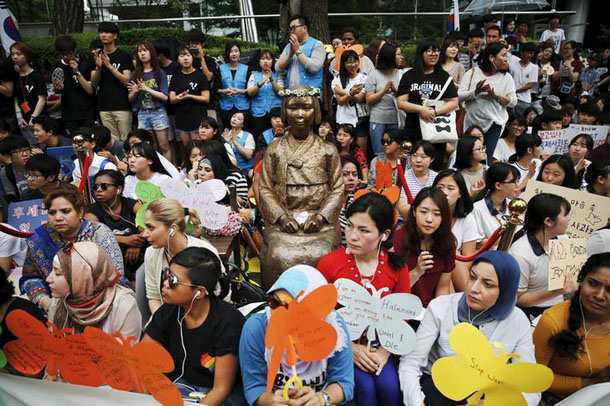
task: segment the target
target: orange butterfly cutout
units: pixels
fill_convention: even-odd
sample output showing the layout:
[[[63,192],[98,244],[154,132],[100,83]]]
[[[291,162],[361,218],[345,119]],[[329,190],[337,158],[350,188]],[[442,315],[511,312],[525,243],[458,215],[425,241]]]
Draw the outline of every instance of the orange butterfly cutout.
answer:
[[[302,362],[312,362],[319,361],[330,355],[336,345],[337,333],[332,325],[323,320],[336,306],[338,293],[334,285],[330,284],[319,287],[312,291],[299,302],[299,298],[303,295],[303,290],[285,307],[281,306],[273,310],[267,327],[265,339],[265,347],[271,349],[272,354],[268,369],[267,384],[267,391],[271,392],[284,352],[286,352],[285,363],[289,366],[294,366],[297,361],[297,354]]]
[[[51,328],[52,332],[39,320],[23,310],[14,310],[9,313],[6,319],[6,323],[9,329],[19,339],[8,342],[3,349],[10,364],[18,371],[27,375],[37,375],[46,365],[48,375],[56,377],[61,371],[61,378],[67,382],[74,384],[90,386],[100,386],[104,382],[96,371],[96,367],[94,363],[97,359],[97,355],[89,348],[82,334],[71,334],[74,329],[60,329],[51,322],[45,324]]]
[[[363,62],[362,57],[364,50],[363,46],[359,44],[347,46],[342,45],[338,47],[335,51],[336,62],[335,65],[335,69],[338,73],[340,70],[340,65],[341,55],[347,50],[353,50],[358,54],[359,58],[359,68],[363,68],[362,67]]]
[[[392,178],[393,170],[391,163],[387,162],[382,162],[378,160],[375,167],[376,167],[377,175],[375,179],[375,187],[369,190],[365,189],[361,189],[356,192],[353,199],[354,200],[368,193],[372,192],[381,194],[387,198],[393,206],[397,203],[400,197],[400,189],[396,184],[394,186]],[[398,217],[395,210],[395,218],[394,222],[396,222]]]
[[[89,346],[101,355],[98,365],[98,371],[106,383],[115,389],[130,391],[134,389],[141,393],[150,393],[157,401],[166,406],[176,406],[184,404],[180,393],[172,381],[163,374],[174,370],[174,363],[172,358],[162,346],[155,342],[141,342],[134,345],[135,337],[124,338],[120,332],[116,332],[112,335],[106,333],[99,329],[86,326],[84,336]]]

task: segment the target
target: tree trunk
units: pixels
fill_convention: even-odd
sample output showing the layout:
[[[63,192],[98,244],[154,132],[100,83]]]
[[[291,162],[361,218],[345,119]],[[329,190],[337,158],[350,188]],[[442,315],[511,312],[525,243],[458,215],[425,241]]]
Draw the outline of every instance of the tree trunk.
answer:
[[[301,13],[308,17],[310,21],[309,34],[313,37],[325,43],[330,43],[330,37],[328,21],[328,0],[304,0],[302,3],[302,8]]]
[[[55,34],[64,34],[83,31],[84,23],[84,2],[81,0],[54,0],[54,8],[53,19],[55,30]]]

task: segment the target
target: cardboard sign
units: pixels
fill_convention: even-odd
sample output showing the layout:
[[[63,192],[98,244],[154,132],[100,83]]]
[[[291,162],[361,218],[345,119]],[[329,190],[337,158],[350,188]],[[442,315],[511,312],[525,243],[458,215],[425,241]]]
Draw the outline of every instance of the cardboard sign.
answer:
[[[220,229],[226,225],[228,221],[228,214],[224,207],[215,202],[223,199],[226,196],[227,188],[224,182],[218,179],[214,179],[198,184],[194,184],[189,188],[183,182],[173,179],[165,179],[160,184],[160,190],[166,197],[174,199],[180,202],[184,207],[196,210],[202,226],[209,229],[214,230]]]
[[[60,173],[64,178],[70,175],[73,171],[75,167],[75,163],[74,163],[77,158],[77,156],[72,146],[64,146],[60,147],[51,147],[47,148],[45,152],[46,154],[55,158],[59,161],[60,165]]]
[[[47,212],[43,207],[43,199],[35,199],[37,200],[32,200],[16,202],[9,204],[8,211],[8,223],[19,231],[28,232],[32,232],[41,225],[47,222]]]
[[[567,136],[568,142],[576,136],[580,134],[589,134],[593,138],[594,144],[594,149],[605,142],[610,126],[585,125],[577,124],[570,124],[567,130]]]
[[[381,299],[381,294],[389,289],[387,288],[377,290],[370,284],[366,284],[366,288],[351,280],[342,278],[334,282],[338,292],[338,303],[345,306],[337,311],[342,315],[350,333],[350,337],[354,340],[358,339],[366,331],[366,336],[369,343],[378,339],[381,345],[392,354],[404,355],[415,349],[416,339],[415,333],[405,320],[415,318],[422,310],[421,300],[415,295],[404,293],[390,294]]]
[[[588,238],[590,234],[606,225],[610,219],[610,198],[592,194],[577,190],[550,184],[539,181],[530,180],[525,191],[520,197],[528,202],[534,196],[541,193],[551,193],[565,198],[571,203],[570,223],[566,233],[570,238]]]
[[[265,338],[265,347],[271,350],[271,359],[268,366],[267,385],[267,393],[271,391],[283,357],[285,352],[285,363],[289,366],[295,365],[297,361],[297,353],[301,361],[308,362],[319,361],[330,355],[336,345],[337,333],[333,326],[323,320],[335,308],[337,301],[337,291],[334,285],[328,284],[320,287],[312,291],[299,302],[300,297],[304,294],[302,290],[286,307],[280,306],[273,310],[267,326]]]
[[[493,342],[498,352],[497,356],[492,345],[483,334],[475,327],[467,323],[459,323],[449,333],[449,342],[457,356],[440,358],[432,366],[431,373],[434,384],[443,395],[455,401],[461,401],[467,397],[468,405],[478,405],[483,395],[485,395],[485,406],[526,406],[527,402],[521,393],[534,393],[541,392],[550,387],[553,381],[553,371],[542,364],[520,362],[506,363],[512,358],[519,358],[518,354],[505,354],[504,349],[499,342]]]
[[[560,129],[562,130],[546,131],[539,131],[538,134],[542,140],[541,149],[542,147],[542,155],[563,154],[568,153],[570,139],[572,139],[568,133],[567,129]]]
[[[572,238],[568,239],[562,238],[550,241],[549,248],[548,279],[548,289],[549,291],[563,288],[567,273],[571,275],[571,279],[576,283],[578,274],[587,259],[586,251],[587,249],[587,238]]]

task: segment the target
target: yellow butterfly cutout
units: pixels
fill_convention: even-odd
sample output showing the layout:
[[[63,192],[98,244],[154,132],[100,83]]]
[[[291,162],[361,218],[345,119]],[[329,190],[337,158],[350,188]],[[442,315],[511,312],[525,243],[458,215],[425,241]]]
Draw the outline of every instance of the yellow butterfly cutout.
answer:
[[[467,323],[460,323],[453,328],[449,336],[449,341],[457,356],[441,358],[434,363],[431,371],[434,384],[443,395],[453,400],[458,401],[467,398],[468,405],[477,405],[484,393],[485,397],[485,406],[526,406],[527,402],[521,393],[534,393],[541,392],[549,388],[553,381],[553,372],[547,367],[540,364],[523,362],[507,363],[510,358],[519,358],[519,354],[505,354],[503,346],[498,342],[493,342],[498,351],[497,357],[492,345],[482,333],[475,327]]]

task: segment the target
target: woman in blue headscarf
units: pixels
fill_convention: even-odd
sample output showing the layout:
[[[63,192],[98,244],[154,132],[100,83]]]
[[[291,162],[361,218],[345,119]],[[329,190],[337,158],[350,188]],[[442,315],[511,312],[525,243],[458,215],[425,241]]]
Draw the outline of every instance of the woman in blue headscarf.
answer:
[[[434,386],[431,376],[431,367],[437,359],[456,355],[449,344],[449,335],[454,326],[463,322],[469,323],[477,327],[490,342],[498,342],[502,344],[506,353],[515,353],[520,355],[519,361],[535,363],[534,348],[530,324],[524,313],[515,306],[516,302],[520,271],[516,260],[510,255],[500,251],[489,251],[478,256],[473,263],[465,292],[440,296],[430,302],[417,332],[417,348],[412,352],[401,357],[399,368],[399,376],[405,404],[415,406],[450,406],[463,404],[464,401],[456,402],[445,397]],[[529,406],[538,405],[541,397],[539,393],[524,394]]]

